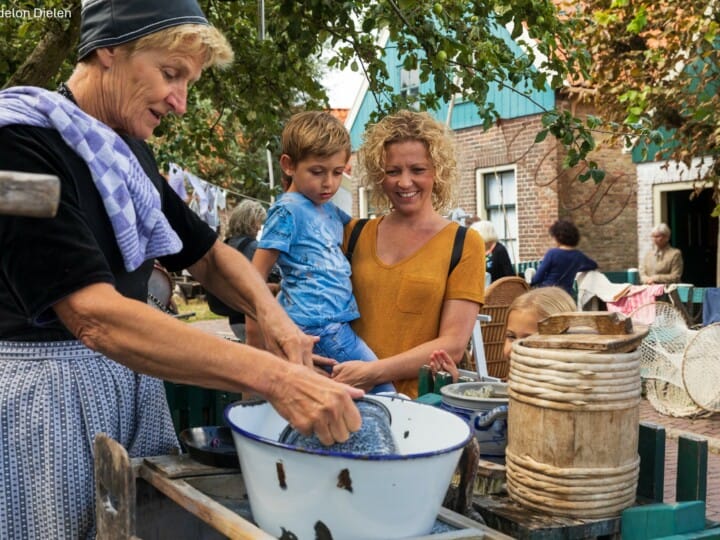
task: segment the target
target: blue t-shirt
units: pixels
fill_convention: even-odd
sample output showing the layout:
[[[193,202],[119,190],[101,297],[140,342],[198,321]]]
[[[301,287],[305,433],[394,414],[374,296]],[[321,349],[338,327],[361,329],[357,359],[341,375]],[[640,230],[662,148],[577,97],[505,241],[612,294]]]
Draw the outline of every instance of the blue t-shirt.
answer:
[[[596,262],[577,249],[571,249],[551,248],[544,256],[531,282],[531,286],[560,286],[572,295],[573,289],[573,283],[577,273],[597,269],[598,266]]]
[[[350,220],[350,216],[330,202],[318,206],[304,196],[295,192],[287,192],[270,207],[258,247],[262,249],[273,249],[280,252],[277,262],[282,274],[281,289],[277,299],[296,324],[308,327],[323,326],[335,322],[346,322],[359,318],[359,312],[352,290],[350,266],[342,250],[343,226]]]

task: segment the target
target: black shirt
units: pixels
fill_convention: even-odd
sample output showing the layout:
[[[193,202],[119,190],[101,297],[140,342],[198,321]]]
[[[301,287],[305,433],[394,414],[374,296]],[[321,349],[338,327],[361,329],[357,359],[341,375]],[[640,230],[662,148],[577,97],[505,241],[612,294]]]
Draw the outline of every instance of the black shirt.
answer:
[[[150,259],[133,272],[127,272],[108,217],[87,165],[62,139],[59,133],[52,129],[15,125],[0,128],[0,169],[36,173],[53,174],[60,178],[61,187],[60,204],[55,218],[36,218],[0,215],[0,339],[26,339],[37,341],[73,338],[56,318],[50,306],[68,295],[93,283],[111,283],[123,296],[146,302],[148,281],[154,263]],[[152,152],[143,141],[127,137],[123,137],[150,179],[160,192],[163,212],[183,243],[183,249],[177,254],[160,258],[161,264],[171,271],[178,271],[198,261],[210,249],[217,235],[179,198],[160,174]]]

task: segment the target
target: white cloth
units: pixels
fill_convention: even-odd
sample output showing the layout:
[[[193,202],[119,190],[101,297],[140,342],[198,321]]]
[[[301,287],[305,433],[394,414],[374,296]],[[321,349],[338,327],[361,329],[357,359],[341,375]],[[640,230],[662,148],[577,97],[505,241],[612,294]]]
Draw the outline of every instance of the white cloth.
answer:
[[[591,301],[593,297],[597,297],[606,302],[615,302],[624,296],[630,291],[631,283],[618,284],[610,282],[608,278],[600,271],[594,270],[592,271],[577,273],[576,279],[578,290],[578,306],[582,308]]]

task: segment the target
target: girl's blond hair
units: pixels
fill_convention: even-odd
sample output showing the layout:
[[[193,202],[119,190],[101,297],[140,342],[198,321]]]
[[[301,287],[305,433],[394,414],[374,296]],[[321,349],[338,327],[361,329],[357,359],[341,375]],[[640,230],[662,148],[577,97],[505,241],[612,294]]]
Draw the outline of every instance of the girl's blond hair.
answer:
[[[577,310],[575,302],[569,294],[563,289],[559,287],[552,286],[533,289],[515,298],[510,305],[508,309],[508,314],[514,310],[530,311],[536,315],[539,321],[557,313],[573,312]]]

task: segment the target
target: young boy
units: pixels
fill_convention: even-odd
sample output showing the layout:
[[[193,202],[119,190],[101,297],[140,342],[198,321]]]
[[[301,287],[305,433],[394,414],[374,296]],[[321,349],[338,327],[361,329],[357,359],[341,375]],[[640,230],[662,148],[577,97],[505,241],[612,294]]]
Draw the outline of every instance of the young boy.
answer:
[[[307,334],[319,337],[314,353],[342,362],[348,360],[377,360],[375,353],[352,331],[349,322],[359,317],[350,279],[350,265],[342,250],[343,227],[351,217],[329,201],[338,190],[351,150],[349,134],[338,119],[326,112],[309,111],[293,115],[282,132],[282,152],[280,163],[284,175],[289,181],[289,187],[269,210],[259,245],[253,257],[253,264],[265,278],[276,261],[283,275],[278,300],[296,324]],[[394,391],[392,384],[386,383],[371,389],[373,393]]]

